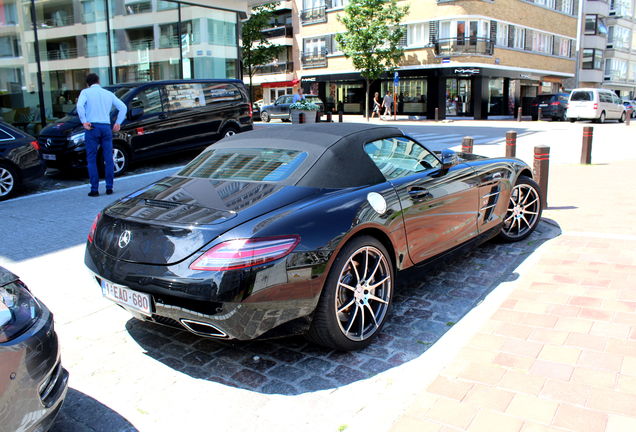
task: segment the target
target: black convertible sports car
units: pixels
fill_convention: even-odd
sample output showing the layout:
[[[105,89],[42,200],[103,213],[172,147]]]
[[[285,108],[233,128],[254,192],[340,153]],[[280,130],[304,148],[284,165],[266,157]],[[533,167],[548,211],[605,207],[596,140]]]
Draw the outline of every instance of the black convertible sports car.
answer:
[[[110,205],[97,216],[88,237],[85,260],[101,287],[103,295],[129,310],[137,318],[182,328],[203,336],[244,340],[303,332],[316,343],[341,350],[353,350],[366,346],[382,327],[388,315],[395,284],[395,271],[428,263],[464,246],[477,244],[499,235],[505,241],[523,240],[537,227],[542,209],[539,189],[527,164],[511,158],[488,159],[470,154],[457,154],[447,149],[437,155],[393,127],[352,124],[297,125],[283,130],[264,129],[226,138],[207,149],[177,174],[163,179]]]

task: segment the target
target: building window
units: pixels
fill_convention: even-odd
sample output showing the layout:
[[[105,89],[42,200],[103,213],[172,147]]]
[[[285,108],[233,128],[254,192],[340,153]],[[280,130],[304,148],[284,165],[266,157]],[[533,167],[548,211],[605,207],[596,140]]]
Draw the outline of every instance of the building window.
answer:
[[[407,26],[407,46],[421,46],[429,44],[429,28],[430,26],[428,22],[425,23],[411,24]]]
[[[0,1],[0,25],[17,25],[18,21],[16,9],[16,4],[10,2]]]
[[[21,57],[19,41],[16,37],[12,36],[6,36],[4,37],[0,37],[0,58],[17,57]]]
[[[584,49],[583,52],[582,69],[591,69],[600,70],[602,67],[603,51],[596,49]]]
[[[571,57],[570,44],[571,40],[560,37],[554,36],[554,45],[553,54],[558,56],[565,57]]]
[[[617,26],[610,26],[608,30],[608,48],[612,48],[625,49],[629,50],[631,46],[632,33],[630,29],[620,26],[616,25]]]
[[[632,0],[610,0],[610,15],[616,16],[620,16],[631,17],[632,15]]]
[[[586,14],[585,17],[585,35],[607,35],[607,27],[605,21],[605,19],[595,14]]]
[[[525,49],[525,34],[526,30],[523,28],[517,27],[513,25],[509,25],[508,38],[508,45],[510,48],[521,49]]]
[[[532,40],[531,49],[532,51],[547,54],[552,54],[552,36],[547,34],[535,31],[532,31],[532,36],[531,34]]]
[[[499,46],[507,46],[508,44],[508,25],[503,23],[498,22],[497,25],[497,31],[496,44]]]
[[[561,6],[560,10],[564,13],[571,15],[574,13],[574,9],[573,4],[574,6],[574,0],[562,0],[561,2]]]
[[[616,58],[606,59],[605,68],[605,80],[622,81],[626,81],[628,74],[628,61]]]

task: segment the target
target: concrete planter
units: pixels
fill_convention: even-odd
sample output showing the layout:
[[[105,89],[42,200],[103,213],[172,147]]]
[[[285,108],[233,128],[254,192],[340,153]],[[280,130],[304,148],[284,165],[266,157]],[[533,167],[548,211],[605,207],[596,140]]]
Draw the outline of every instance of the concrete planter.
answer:
[[[304,122],[307,123],[315,123],[316,121],[317,111],[305,110],[300,110],[292,109],[291,112],[291,119],[293,124],[297,124],[300,123],[299,118],[299,114],[303,112],[305,118]]]

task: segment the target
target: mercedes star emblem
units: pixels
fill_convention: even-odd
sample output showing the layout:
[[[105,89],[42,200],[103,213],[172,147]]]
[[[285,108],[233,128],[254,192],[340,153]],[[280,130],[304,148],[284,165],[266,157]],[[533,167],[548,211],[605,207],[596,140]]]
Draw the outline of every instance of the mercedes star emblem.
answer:
[[[129,243],[131,239],[131,235],[132,235],[130,230],[125,230],[119,237],[118,244],[120,248],[125,248]]]

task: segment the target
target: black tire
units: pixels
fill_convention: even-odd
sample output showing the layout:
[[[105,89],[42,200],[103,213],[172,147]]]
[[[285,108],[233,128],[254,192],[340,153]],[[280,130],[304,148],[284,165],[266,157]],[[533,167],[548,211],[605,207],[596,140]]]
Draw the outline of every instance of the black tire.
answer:
[[[240,131],[238,127],[234,125],[228,125],[222,130],[221,134],[221,138],[229,137],[238,134]]]
[[[626,119],[626,115],[625,111],[623,111],[619,120],[619,123],[624,123]]]
[[[573,123],[577,120],[574,118],[570,118],[568,119],[570,123]]]
[[[533,116],[535,115],[531,116],[532,121],[538,121],[538,116]]]
[[[6,164],[0,163],[0,201],[8,199],[12,197],[15,193],[19,186],[19,178],[16,173],[15,169]]]
[[[130,162],[130,156],[127,148],[123,144],[119,143],[113,143],[113,160],[114,164],[113,166],[114,172],[114,176],[117,177],[122,175],[128,170]]]
[[[511,192],[507,210],[499,237],[502,241],[511,242],[519,241],[526,238],[535,230],[539,223],[542,214],[543,204],[539,185],[529,177],[520,176],[517,181]]]
[[[603,111],[599,117],[598,122],[602,124],[605,123],[606,117],[606,113]]]
[[[381,330],[389,313],[394,286],[394,272],[391,259],[385,247],[376,238],[369,236],[362,236],[353,239],[342,248],[332,266],[322,291],[307,337],[316,344],[342,351],[358,350],[368,345]]]
[[[269,112],[263,111],[260,116],[261,117],[261,121],[264,122],[269,123],[271,119]]]

